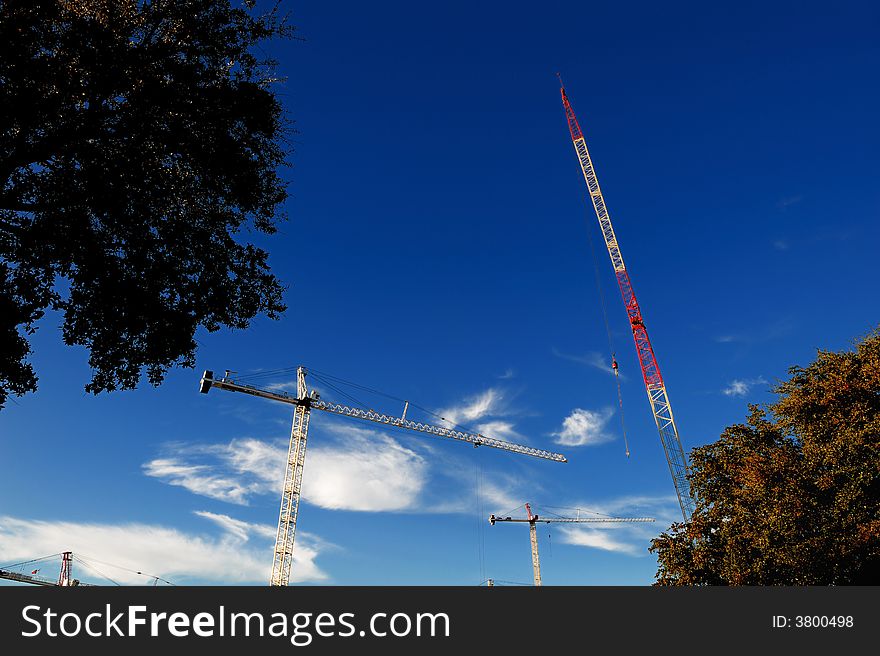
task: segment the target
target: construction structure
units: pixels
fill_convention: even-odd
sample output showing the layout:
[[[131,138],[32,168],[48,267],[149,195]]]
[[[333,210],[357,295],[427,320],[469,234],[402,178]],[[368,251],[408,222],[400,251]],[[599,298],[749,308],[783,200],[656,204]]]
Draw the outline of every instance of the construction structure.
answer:
[[[411,420],[406,417],[410,404],[406,400],[401,416],[386,415],[367,408],[360,408],[324,401],[315,390],[309,391],[306,384],[306,369],[301,366],[297,368],[297,393],[295,397],[285,392],[259,388],[231,379],[229,370],[221,379],[215,379],[212,371],[205,371],[200,383],[200,392],[207,393],[212,388],[241,393],[293,405],[294,410],[287,462],[282,491],[270,586],[288,586],[290,577],[299,503],[301,495],[302,479],[311,410],[319,410],[333,414],[368,421],[388,426],[469,443],[476,447],[484,446],[557,462],[568,462],[561,454],[499,440],[476,433]]]
[[[609,213],[597,179],[585,139],[560,78],[561,96],[573,144],[614,270],[629,320],[648,398],[676,491],[684,520],[688,520],[694,509],[695,504],[687,477],[688,468],[665,385],[615,234]]]
[[[600,524],[619,523],[635,523],[654,522],[655,518],[626,518],[604,517],[580,517],[580,510],[575,518],[559,517],[542,517],[532,514],[531,504],[525,503],[526,518],[514,518],[510,516],[502,517],[496,517],[493,513],[489,518],[489,523],[494,526],[496,522],[528,523],[529,529],[534,582],[534,586],[542,586],[542,582],[539,555],[536,523],[596,523]]]
[[[62,559],[60,572],[57,579],[52,579],[38,576],[40,568],[33,570],[28,574],[21,572],[15,572],[10,569],[0,569],[0,579],[2,579],[39,586],[50,587],[58,587],[89,586],[72,577],[72,568],[73,554],[69,550],[61,554]],[[51,556],[27,562],[37,562],[51,557]]]

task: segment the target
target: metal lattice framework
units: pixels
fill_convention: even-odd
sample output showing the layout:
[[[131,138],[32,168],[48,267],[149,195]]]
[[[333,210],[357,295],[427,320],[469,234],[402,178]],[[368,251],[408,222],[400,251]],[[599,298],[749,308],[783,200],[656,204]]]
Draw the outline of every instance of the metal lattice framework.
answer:
[[[694,501],[687,478],[687,464],[665,386],[618,243],[583,134],[563,86],[561,94],[573,144],[580,164],[616,276],[631,327],[646,390],[669,468],[671,473],[684,519],[687,521],[694,510]]]
[[[527,518],[499,517],[491,514],[488,521],[493,525],[497,522],[528,523],[529,527],[534,582],[534,586],[542,586],[542,581],[538,545],[536,523],[598,523],[602,524],[613,523],[636,523],[655,522],[654,518],[639,517],[627,518],[603,517],[580,517],[580,511],[577,517],[544,517],[532,514],[531,505],[526,502],[525,507]]]
[[[216,380],[211,371],[205,371],[200,383],[200,391],[205,394],[213,387],[227,391],[238,392],[289,404],[295,405],[284,483],[283,485],[270,586],[288,586],[294,553],[295,537],[311,409],[316,410],[473,444],[476,447],[483,446],[557,462],[567,462],[567,458],[561,454],[495,439],[479,434],[406,419],[406,405],[401,418],[372,411],[321,400],[314,394],[309,394],[306,383],[306,369],[300,366],[297,370],[297,397],[292,396],[286,392],[268,390],[237,382],[226,375]]]
[[[285,586],[289,581],[292,564],[299,502],[300,497],[310,415],[308,405],[298,405],[294,411],[287,463],[282,493],[270,585],[275,586]]]
[[[486,446],[524,455],[560,462],[566,462],[566,458],[561,454],[495,439],[482,435],[409,420],[402,418],[383,414],[370,410],[366,410],[318,400],[311,403],[312,408],[335,414],[393,426],[446,438],[470,443],[476,446]]]

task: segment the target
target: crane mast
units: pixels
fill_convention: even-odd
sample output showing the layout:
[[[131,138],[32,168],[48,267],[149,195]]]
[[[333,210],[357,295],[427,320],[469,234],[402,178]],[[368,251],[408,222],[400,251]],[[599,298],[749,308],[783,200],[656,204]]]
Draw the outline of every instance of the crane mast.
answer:
[[[509,517],[498,517],[493,514],[489,516],[489,521],[492,526],[497,522],[529,523],[529,528],[534,581],[534,586],[542,586],[542,581],[539,556],[536,523],[545,523],[632,523],[655,522],[654,518],[625,518],[603,517],[589,517],[581,518],[579,512],[577,517],[543,517],[532,514],[531,505],[526,502],[525,507],[527,517],[523,519]]]
[[[666,389],[621,252],[584,137],[563,85],[560,90],[572,140],[611,261],[629,320],[648,398],[677,494],[683,517],[687,522],[694,510],[694,501],[687,478],[687,461],[683,450]]]
[[[538,547],[536,523],[537,518],[532,516],[530,504],[526,503],[525,507],[527,514],[529,525],[530,538],[534,580],[535,586],[541,586],[542,584]]]
[[[288,584],[292,565],[295,535],[304,464],[310,412],[309,404],[300,404],[295,407],[281,499],[272,570],[270,581],[270,586],[284,586]],[[304,369],[300,366],[297,371],[297,388],[298,398],[307,398]]]
[[[284,481],[283,485],[270,586],[288,586],[294,551],[295,536],[311,410],[315,409],[334,414],[469,443],[475,447],[484,446],[557,462],[567,462],[566,458],[561,454],[495,439],[479,434],[411,420],[405,417],[409,406],[407,402],[400,417],[383,414],[370,409],[362,409],[322,400],[315,392],[309,393],[306,383],[306,368],[297,367],[297,397],[282,391],[268,390],[238,382],[229,377],[229,372],[221,378],[215,379],[212,371],[205,371],[200,382],[200,392],[205,394],[214,387],[228,391],[243,393],[295,406]]]

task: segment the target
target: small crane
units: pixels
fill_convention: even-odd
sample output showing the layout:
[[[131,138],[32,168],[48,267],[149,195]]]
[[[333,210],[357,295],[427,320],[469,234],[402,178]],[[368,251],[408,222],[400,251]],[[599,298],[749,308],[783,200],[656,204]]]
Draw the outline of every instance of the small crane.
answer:
[[[54,586],[59,587],[88,586],[91,584],[83,584],[79,580],[72,577],[72,568],[73,554],[69,551],[61,553],[62,559],[60,573],[58,579],[53,579],[37,576],[40,568],[32,570],[30,574],[21,573],[5,569],[0,569],[0,579],[4,579],[34,585],[50,587]],[[53,556],[50,556],[27,562],[32,563],[46,560]]]
[[[495,522],[516,522],[529,524],[534,581],[534,586],[542,586],[538,547],[536,523],[635,523],[654,522],[655,518],[624,518],[602,517],[580,517],[580,510],[575,518],[554,517],[550,518],[533,515],[530,504],[526,502],[525,507],[527,518],[523,519],[508,517],[496,517],[493,513],[489,518],[489,523],[494,526]]]
[[[310,412],[316,410],[450,439],[471,443],[474,447],[485,446],[557,462],[567,462],[567,458],[561,454],[503,441],[485,436],[481,434],[414,421],[405,417],[410,403],[406,402],[401,416],[393,416],[379,413],[371,409],[362,409],[322,400],[315,390],[308,391],[306,383],[307,368],[300,366],[297,370],[297,393],[295,397],[285,392],[263,389],[233,380],[228,370],[221,379],[215,379],[212,371],[206,369],[200,383],[200,392],[207,394],[212,387],[228,391],[243,393],[295,406],[281,501],[270,586],[287,586],[289,582],[302,480]]]

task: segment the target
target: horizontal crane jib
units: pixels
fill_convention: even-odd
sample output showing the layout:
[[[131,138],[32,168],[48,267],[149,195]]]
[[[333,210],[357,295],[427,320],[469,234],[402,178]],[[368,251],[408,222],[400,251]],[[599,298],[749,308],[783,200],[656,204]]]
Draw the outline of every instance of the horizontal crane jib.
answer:
[[[556,518],[534,517],[532,519],[518,518],[510,518],[492,517],[490,521],[499,522],[539,523],[636,523],[655,522],[655,518]]]
[[[491,438],[479,434],[475,434],[387,415],[370,410],[366,410],[318,400],[310,402],[312,408],[336,414],[398,427],[474,444],[476,446],[485,446],[559,462],[566,462],[566,458],[560,454]]]
[[[311,398],[299,399],[285,392],[265,390],[228,379],[216,379],[205,377],[202,381],[202,388],[216,387],[230,391],[234,391],[294,405],[306,405],[313,409],[372,422],[470,443],[476,446],[484,446],[556,462],[567,462],[566,457],[561,454],[496,439],[477,434],[405,419],[376,412]]]

